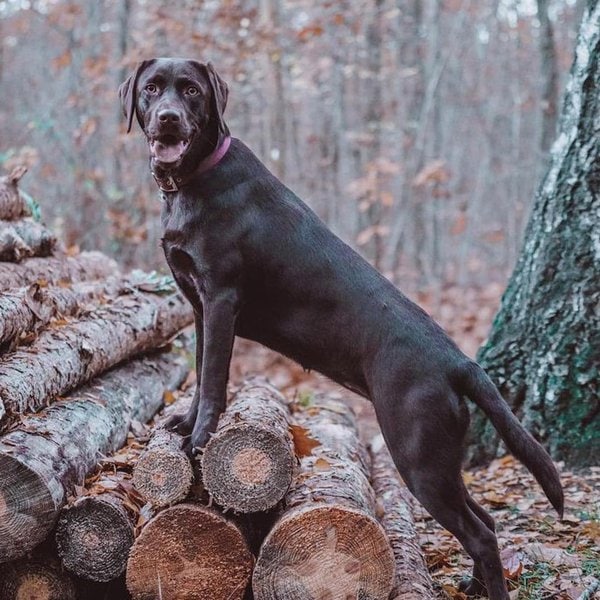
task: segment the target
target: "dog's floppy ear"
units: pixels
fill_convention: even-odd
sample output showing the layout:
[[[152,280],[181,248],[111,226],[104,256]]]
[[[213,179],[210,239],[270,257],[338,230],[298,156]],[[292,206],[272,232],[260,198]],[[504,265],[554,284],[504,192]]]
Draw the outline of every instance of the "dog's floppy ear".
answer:
[[[120,85],[118,93],[127,122],[127,134],[131,130],[134,114],[137,114],[136,107],[136,89],[138,80],[141,73],[156,59],[151,59],[140,62],[133,73]],[[138,120],[143,128],[143,125],[138,114]]]
[[[223,114],[226,107],[228,96],[228,87],[224,80],[220,77],[210,62],[205,66],[212,93],[213,110],[218,121],[219,130],[225,135],[229,135],[229,131],[224,121]]]

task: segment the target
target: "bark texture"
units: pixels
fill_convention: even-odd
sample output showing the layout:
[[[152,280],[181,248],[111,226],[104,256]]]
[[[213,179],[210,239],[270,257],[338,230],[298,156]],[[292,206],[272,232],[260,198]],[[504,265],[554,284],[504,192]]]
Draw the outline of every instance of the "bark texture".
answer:
[[[102,282],[84,282],[71,285],[52,286],[48,287],[37,283],[0,294],[0,350],[7,350],[14,346],[19,337],[23,335],[34,335],[54,319],[77,316],[88,303],[95,302],[114,295],[124,284],[114,277]]]
[[[289,431],[290,414],[283,397],[276,389],[264,382],[247,382],[238,393],[221,417],[215,434],[208,443],[202,457],[202,476],[205,487],[214,500],[225,509],[232,509],[237,512],[248,513],[269,510],[281,500],[290,486],[295,461],[294,456],[293,441]]]
[[[52,257],[45,258],[39,257],[30,258],[18,263],[6,263],[0,264],[0,291],[17,288],[35,283],[40,283],[44,285],[95,280],[118,274],[118,268],[116,262],[99,252],[83,252],[76,256]]]
[[[413,498],[398,473],[382,437],[378,436],[371,444],[372,467],[371,478],[373,487],[378,500],[378,516],[390,542],[394,555],[396,568],[395,581],[390,600],[436,600],[437,596],[422,553],[413,517]]]
[[[393,586],[394,562],[392,551],[383,529],[375,517],[375,496],[369,481],[369,456],[359,439],[353,416],[344,404],[320,398],[314,405],[295,414],[298,422],[295,431],[296,450],[302,455],[300,469],[284,499],[284,510],[263,543],[253,576],[253,589],[255,600],[304,600],[360,598],[387,600]]]
[[[18,262],[25,258],[34,256],[43,257],[50,256],[54,251],[57,245],[57,239],[46,227],[32,219],[21,219],[17,221],[4,221],[0,220],[0,261],[7,261]]]
[[[65,505],[68,493],[77,485],[81,485],[86,475],[96,466],[99,456],[113,452],[125,442],[132,421],[145,422],[162,406],[164,389],[175,390],[187,376],[188,368],[185,361],[172,353],[134,361],[105,374],[39,414],[23,418],[19,427],[0,438],[0,563],[20,557],[44,540],[55,523],[61,508]]]
[[[22,166],[14,168],[9,175],[0,177],[0,219],[16,219],[30,214],[25,199],[18,189],[18,183],[22,176],[26,173],[27,169]]]
[[[145,526],[132,548],[127,567],[126,581],[133,600],[175,600],[184,598],[190,600],[241,600],[244,596],[252,571],[253,557],[240,530],[230,521],[214,510],[195,504],[181,504],[162,511]]]
[[[64,326],[43,331],[30,347],[16,351],[0,360],[0,426],[12,416],[40,409],[57,396],[64,394],[131,356],[151,350],[165,343],[184,327],[193,321],[192,307],[179,293],[163,296],[151,293],[134,293],[120,297],[106,306],[97,308],[81,319]]]
[[[591,0],[584,14],[562,112],[559,136],[552,149],[550,168],[539,189],[525,236],[525,242],[488,340],[481,350],[478,357],[526,428],[542,441],[555,459],[581,466],[596,463],[600,448],[600,314],[598,307],[600,292],[600,148],[598,142],[598,124],[600,120],[600,35],[600,3]],[[480,462],[495,456],[498,446],[498,437],[488,421],[477,414],[472,432],[474,444],[470,460]]]
[[[184,440],[178,434],[162,429],[158,429],[139,458],[133,469],[133,484],[142,497],[153,506],[160,507],[176,503],[185,499],[189,492],[193,481],[193,473],[192,466],[188,457],[182,449]]]

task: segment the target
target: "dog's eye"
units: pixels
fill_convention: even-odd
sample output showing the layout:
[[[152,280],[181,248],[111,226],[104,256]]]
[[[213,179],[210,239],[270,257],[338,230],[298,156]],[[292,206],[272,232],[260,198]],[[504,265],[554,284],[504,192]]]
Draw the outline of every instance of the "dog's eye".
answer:
[[[199,92],[198,88],[194,86],[188,86],[190,87],[186,88],[186,94],[192,96],[194,96],[198,94]]]
[[[156,85],[151,83],[145,86],[145,91],[149,93],[149,94],[153,94],[157,93],[158,89]]]

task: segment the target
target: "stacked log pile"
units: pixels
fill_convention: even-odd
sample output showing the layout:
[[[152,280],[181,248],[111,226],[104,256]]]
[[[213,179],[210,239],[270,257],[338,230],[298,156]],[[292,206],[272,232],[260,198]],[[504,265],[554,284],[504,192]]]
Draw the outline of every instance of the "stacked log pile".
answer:
[[[347,406],[328,397],[315,397],[310,402],[290,403],[263,379],[248,380],[234,395],[201,456],[191,460],[187,440],[162,428],[163,417],[187,409],[192,396],[178,392],[189,374],[188,360],[166,344],[192,320],[192,311],[167,280],[141,273],[122,275],[113,261],[98,253],[67,253],[56,241],[47,256],[30,243],[31,253],[2,252],[2,220],[10,221],[17,234],[28,208],[17,187],[19,172],[0,180],[0,257],[10,257],[12,262],[0,262],[0,433],[0,600],[41,597],[50,600],[109,598],[143,600],[313,600],[354,598],[424,600],[437,598],[421,556],[411,516],[409,497],[380,440],[368,450],[359,438],[356,420]]]
[[[26,556],[48,538],[68,497],[96,467],[101,458],[118,450],[125,442],[131,425],[148,421],[163,405],[165,391],[178,389],[189,373],[188,361],[180,352],[167,347],[173,338],[194,319],[192,312],[172,283],[152,274],[135,273],[123,275],[114,261],[101,253],[67,251],[36,218],[40,211],[17,187],[22,170],[0,179],[0,566],[0,598],[71,598],[71,583],[61,584],[63,568],[52,550],[50,560]]]

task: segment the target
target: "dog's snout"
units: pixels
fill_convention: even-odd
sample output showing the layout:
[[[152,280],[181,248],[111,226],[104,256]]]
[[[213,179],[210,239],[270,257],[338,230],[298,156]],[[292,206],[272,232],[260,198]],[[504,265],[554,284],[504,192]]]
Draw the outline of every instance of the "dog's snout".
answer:
[[[159,111],[157,115],[160,123],[166,124],[169,123],[175,124],[180,122],[181,120],[180,114],[176,111],[171,109],[164,109]]]

